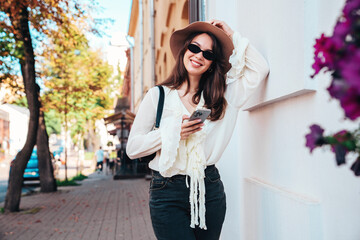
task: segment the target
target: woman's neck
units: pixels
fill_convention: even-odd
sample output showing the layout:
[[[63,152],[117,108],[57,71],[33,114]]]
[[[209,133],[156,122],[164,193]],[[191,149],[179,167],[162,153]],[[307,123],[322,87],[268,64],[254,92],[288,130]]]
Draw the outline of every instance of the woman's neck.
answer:
[[[198,89],[200,80],[200,77],[194,76],[188,76],[189,81],[190,85],[188,87],[188,83],[186,80],[180,87],[180,89],[184,91],[184,94],[189,88],[189,93],[192,95],[196,93]]]

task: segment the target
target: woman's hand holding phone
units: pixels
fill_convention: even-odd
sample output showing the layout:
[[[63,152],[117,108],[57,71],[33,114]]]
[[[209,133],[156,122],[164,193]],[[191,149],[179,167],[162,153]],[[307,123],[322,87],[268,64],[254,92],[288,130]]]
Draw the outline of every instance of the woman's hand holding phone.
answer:
[[[199,131],[203,129],[200,127],[204,126],[204,123],[201,122],[201,119],[197,119],[189,121],[190,117],[186,115],[183,115],[182,120],[181,130],[180,134],[181,136],[181,140],[183,140],[187,139],[190,135]]]

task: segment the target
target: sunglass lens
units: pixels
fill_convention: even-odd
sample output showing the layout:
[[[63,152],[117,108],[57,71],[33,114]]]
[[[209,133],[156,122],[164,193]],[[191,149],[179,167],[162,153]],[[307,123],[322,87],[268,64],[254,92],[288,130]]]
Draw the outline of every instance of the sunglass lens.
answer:
[[[211,61],[215,59],[215,56],[213,52],[207,51],[203,51],[203,54],[204,58],[208,59],[206,60],[211,60]]]
[[[193,53],[199,53],[201,50],[198,46],[194,44],[190,44],[188,47],[189,50]]]

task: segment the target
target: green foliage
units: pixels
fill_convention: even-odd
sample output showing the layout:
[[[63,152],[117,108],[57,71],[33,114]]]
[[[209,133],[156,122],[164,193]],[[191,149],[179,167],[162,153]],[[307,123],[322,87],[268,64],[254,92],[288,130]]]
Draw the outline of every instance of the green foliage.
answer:
[[[57,182],[57,186],[78,186],[81,184],[77,183],[77,181],[81,181],[88,178],[88,177],[80,173],[76,176],[70,179],[61,181],[59,180],[55,181]]]
[[[104,60],[101,52],[90,49],[88,38],[89,34],[101,35],[105,33],[104,29],[112,22],[108,19],[92,19],[93,12],[99,10],[99,4],[94,0],[29,1],[21,0],[17,1],[0,0],[0,83],[12,89],[11,98],[5,97],[10,101],[14,101],[15,92],[24,92],[24,87],[17,84],[20,78],[20,68],[19,61],[24,58],[22,39],[17,28],[10,24],[18,17],[21,6],[26,6],[29,11],[29,23],[31,30],[31,38],[35,53],[37,83],[41,86],[42,98],[48,134],[60,132],[59,120],[64,123],[67,114],[66,122],[70,124],[71,135],[74,142],[79,144],[88,127],[93,127],[95,121],[104,117],[106,110],[111,108],[112,103],[111,94],[114,84],[117,80],[112,79],[113,68]],[[24,106],[21,98],[16,104]],[[58,114],[54,114],[50,109],[54,109]]]
[[[22,97],[17,99],[13,102],[11,103],[17,105],[17,106],[26,107],[27,109],[28,105],[27,100],[25,96]]]
[[[16,41],[13,34],[6,28],[0,27],[0,79],[0,83],[7,82],[6,80],[14,78],[19,72],[19,67],[13,67],[19,65],[18,59],[19,59],[23,56],[22,43]],[[3,15],[0,13],[0,21],[4,19]]]
[[[90,160],[94,159],[94,152],[85,152],[85,160]]]
[[[61,133],[61,115],[53,109],[48,109],[50,110],[44,113],[44,114],[46,125],[46,129],[49,136],[52,134],[56,134],[57,135]]]
[[[42,97],[45,109],[53,109],[62,115],[62,121],[70,124],[71,137],[76,144],[80,144],[81,138],[87,131],[88,122],[93,122],[104,117],[106,110],[111,109],[113,100],[110,97],[113,80],[112,76],[113,70],[111,66],[104,60],[101,51],[94,51],[89,48],[87,40],[81,32],[76,32],[76,27],[72,27],[77,34],[73,38],[77,40],[72,44],[62,44],[67,37],[61,31],[55,35],[51,42],[45,50],[43,56],[44,58],[42,76],[46,89]]]
[[[77,181],[81,181],[88,178],[88,176],[84,175],[80,173],[81,174],[79,174],[72,179],[72,180]]]
[[[71,179],[69,180],[62,180],[64,181],[56,180],[56,182],[58,187],[63,186],[77,186],[81,185],[79,184],[75,181]]]
[[[35,214],[39,212],[42,208],[43,207],[37,207],[33,208],[23,211],[22,214]]]

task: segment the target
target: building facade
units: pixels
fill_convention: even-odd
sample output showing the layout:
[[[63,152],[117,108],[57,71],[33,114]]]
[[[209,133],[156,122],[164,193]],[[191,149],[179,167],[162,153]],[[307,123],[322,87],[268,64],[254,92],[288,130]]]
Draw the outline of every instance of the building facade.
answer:
[[[349,169],[354,159],[340,167],[336,166],[334,155],[329,151],[315,150],[311,155],[305,145],[305,136],[309,131],[309,126],[315,123],[320,124],[331,134],[345,128],[354,129],[358,127],[353,123],[343,120],[343,112],[336,101],[331,101],[327,89],[331,79],[329,74],[320,74],[314,80],[309,76],[314,72],[311,68],[315,41],[322,33],[330,34],[346,0],[285,1],[226,0],[222,1],[208,0],[203,3],[206,20],[221,19],[249,40],[268,61],[270,68],[270,73],[267,79],[239,113],[236,127],[229,145],[218,164],[227,196],[227,212],[221,239],[264,240],[360,240],[360,230],[359,179]],[[176,29],[187,25],[185,9],[191,10],[191,1],[142,0],[133,2],[129,34],[135,38],[134,55],[134,70],[135,106],[139,105],[144,94],[151,87],[165,79],[174,63],[168,44],[171,33]],[[154,9],[155,62],[150,56],[151,50],[151,16],[149,7],[152,2]],[[154,68],[155,78],[150,74]]]
[[[0,109],[0,160],[2,160],[9,151],[9,143],[10,139],[9,126],[9,115],[7,112]]]
[[[136,110],[146,92],[152,87],[165,80],[170,73],[175,62],[170,49],[169,42],[172,32],[180,28],[184,27],[189,23],[188,4],[188,0],[144,0],[142,1],[133,1],[129,26],[128,35],[134,38],[133,62],[134,80],[133,78],[134,109]]]
[[[311,79],[315,39],[323,33],[330,35],[345,2],[336,0],[292,1],[271,1],[233,0],[219,1],[209,0],[207,6],[207,19],[217,18],[225,20],[232,28],[248,38],[253,45],[262,53],[269,63],[270,71],[269,77],[238,115],[238,123],[228,147],[218,165],[224,182],[227,195],[228,210],[223,230],[222,239],[250,239],[283,240],[288,239],[301,240],[306,239],[317,240],[360,239],[360,229],[357,224],[360,220],[359,189],[359,180],[349,168],[355,159],[348,158],[349,162],[339,168],[335,162],[335,156],[331,151],[315,150],[311,155],[305,145],[305,136],[309,131],[309,126],[315,123],[324,127],[329,135],[345,128],[354,129],[359,127],[348,121],[344,121],[344,114],[336,100],[329,101],[330,97],[326,89],[330,83],[330,74],[321,74]]]
[[[21,150],[25,143],[27,135],[28,130],[29,114],[29,110],[26,108],[11,104],[1,104],[0,107],[1,111],[6,113],[8,117],[7,130],[7,141],[8,153],[13,156],[16,155],[19,150]]]

